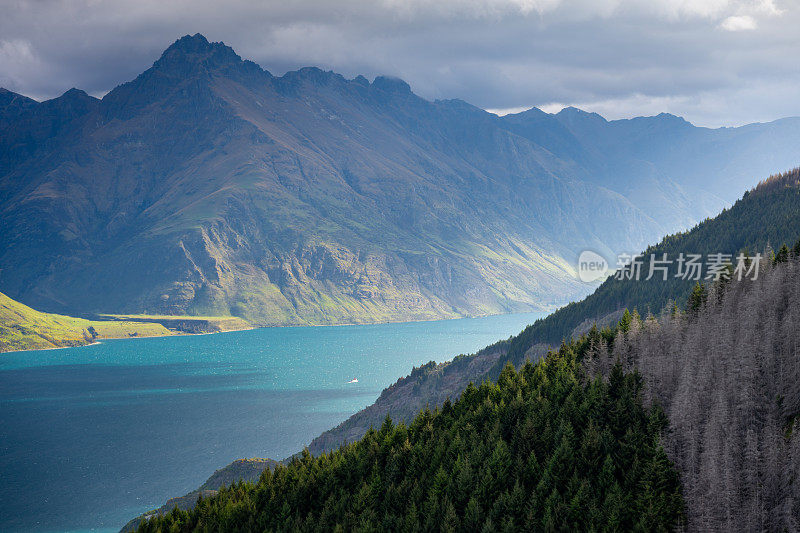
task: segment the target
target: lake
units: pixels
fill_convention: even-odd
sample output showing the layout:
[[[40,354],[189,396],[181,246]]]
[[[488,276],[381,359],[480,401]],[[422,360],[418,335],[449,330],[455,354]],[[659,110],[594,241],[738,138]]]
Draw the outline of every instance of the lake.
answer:
[[[270,328],[210,335],[115,340],[80,348],[0,354],[0,531],[116,531],[133,517],[200,486],[214,470],[242,457],[284,458],[300,450],[315,437],[374,401],[381,390],[428,360],[445,361],[514,334],[545,314],[513,314],[480,318],[358,326]]]

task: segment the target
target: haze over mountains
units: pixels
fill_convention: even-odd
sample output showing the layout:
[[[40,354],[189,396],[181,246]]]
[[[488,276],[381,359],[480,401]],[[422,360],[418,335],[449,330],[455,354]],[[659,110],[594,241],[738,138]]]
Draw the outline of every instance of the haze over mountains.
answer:
[[[580,251],[589,248],[610,256],[620,251],[637,251],[657,238],[719,211],[761,176],[795,166],[800,157],[800,118],[711,131],[670,115],[614,121],[570,108],[552,116],[537,109],[501,118],[458,100],[430,102],[416,96],[402,80],[384,77],[348,79],[310,67],[275,77],[220,43],[210,43],[200,35],[181,37],[149,70],[98,99],[76,89],[42,103],[1,89],[0,97],[0,289],[13,298],[46,311],[238,315],[260,324],[315,324],[439,318],[546,308],[587,291],[574,277],[573,265]]]
[[[682,310],[696,280],[679,278],[677,262],[672,261],[667,282],[657,275],[650,280],[608,278],[587,298],[564,307],[527,327],[518,335],[486,347],[473,355],[459,356],[451,361],[427,364],[414,369],[411,373],[383,391],[375,403],[355,414],[338,426],[323,433],[308,446],[314,454],[335,449],[343,443],[357,440],[372,426],[378,426],[388,413],[394,420],[408,420],[426,406],[439,406],[448,398],[456,398],[468,384],[496,380],[504,366],[509,363],[519,368],[527,360],[535,361],[560,345],[563,340],[575,339],[588,332],[593,325],[603,327],[616,323],[627,309],[639,312],[644,317],[651,315],[659,316],[675,304]],[[751,254],[766,250],[771,244],[798,242],[795,254],[800,258],[800,168],[764,181],[747,193],[729,209],[715,217],[704,221],[689,231],[665,237],[661,242],[639,252],[646,256],[677,258],[679,254],[700,253],[705,257],[714,253],[730,254],[734,257],[743,250],[749,250]],[[649,261],[645,260],[642,271],[649,272]]]

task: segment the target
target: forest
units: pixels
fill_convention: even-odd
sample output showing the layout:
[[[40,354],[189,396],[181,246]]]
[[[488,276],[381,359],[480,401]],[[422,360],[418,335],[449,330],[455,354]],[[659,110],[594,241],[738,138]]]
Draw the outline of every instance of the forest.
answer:
[[[667,454],[680,471],[687,504],[687,521],[692,531],[796,531],[800,526],[800,443],[800,359],[800,245],[791,250],[782,246],[771,260],[762,260],[762,275],[755,280],[720,282],[692,292],[686,313],[664,312],[660,317],[631,315],[627,332],[617,331],[611,341],[595,328],[589,334],[586,367],[590,375],[611,375],[621,363],[626,370],[638,372],[644,381],[645,403],[656,401],[663,406],[670,422],[663,441]]]
[[[434,531],[603,530],[645,530],[668,531],[684,524],[685,511],[678,475],[660,443],[667,421],[659,405],[644,406],[641,379],[635,371],[625,373],[618,364],[607,379],[586,377],[580,362],[590,345],[585,338],[565,345],[536,364],[528,362],[518,372],[509,364],[495,383],[470,384],[456,402],[445,402],[440,410],[424,410],[407,426],[387,419],[379,429],[371,429],[361,440],[315,458],[307,450],[288,465],[265,471],[257,484],[238,483],[198,503],[192,511],[175,510],[141,524],[140,532],[181,531]]]

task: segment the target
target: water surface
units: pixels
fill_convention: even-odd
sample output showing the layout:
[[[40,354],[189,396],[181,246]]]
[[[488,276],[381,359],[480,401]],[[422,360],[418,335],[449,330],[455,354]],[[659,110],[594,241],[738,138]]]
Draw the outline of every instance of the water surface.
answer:
[[[429,360],[444,361],[515,334],[541,314],[517,314],[471,319],[359,326],[303,328],[268,328],[211,335],[116,340],[81,348],[0,354],[0,531],[53,531],[118,530],[128,519],[198,487],[214,470],[240,457],[283,458],[300,450],[316,436],[374,401],[382,389]]]

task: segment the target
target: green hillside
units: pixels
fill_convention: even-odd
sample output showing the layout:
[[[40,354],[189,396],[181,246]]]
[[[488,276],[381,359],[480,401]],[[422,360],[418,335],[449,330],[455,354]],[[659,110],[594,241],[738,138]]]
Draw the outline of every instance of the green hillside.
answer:
[[[162,325],[172,331],[178,331],[182,333],[213,333],[251,329],[253,326],[242,318],[231,316],[195,316],[173,315],[153,315],[135,314],[131,315],[99,314],[102,319],[111,319],[117,321],[141,323],[154,323]]]
[[[678,476],[658,441],[667,421],[660,408],[644,409],[640,394],[642,383],[637,374],[624,374],[618,365],[607,382],[600,379],[585,381],[579,361],[588,344],[573,343],[534,365],[529,363],[518,372],[507,366],[496,383],[469,387],[456,403],[445,403],[441,410],[420,412],[408,426],[386,420],[378,431],[370,430],[360,441],[314,459],[307,451],[285,467],[265,471],[257,484],[239,483],[201,500],[191,511],[175,510],[140,523],[139,532],[182,531],[441,531],[592,530],[640,530],[667,531],[682,525],[685,516]]]
[[[96,321],[40,312],[13,300],[0,292],[0,352],[56,348],[83,345],[91,343],[98,339],[157,336],[171,335],[173,333],[161,324],[146,322],[114,321]]]

